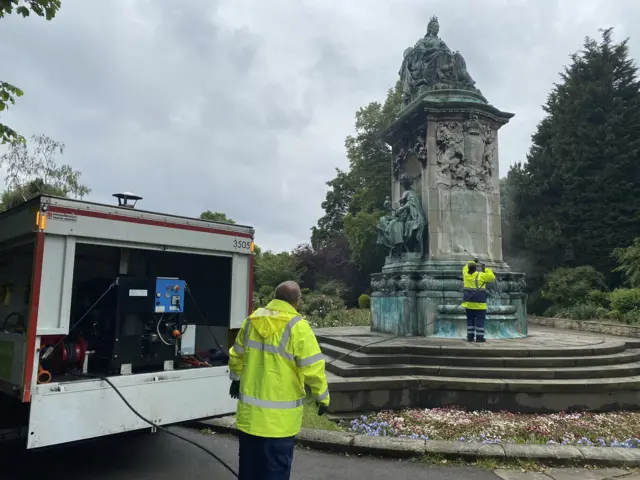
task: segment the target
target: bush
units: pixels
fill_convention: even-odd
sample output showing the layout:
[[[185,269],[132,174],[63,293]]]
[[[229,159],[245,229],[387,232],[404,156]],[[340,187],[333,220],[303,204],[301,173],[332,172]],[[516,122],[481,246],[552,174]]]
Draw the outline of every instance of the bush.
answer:
[[[612,309],[623,315],[636,310],[640,310],[640,288],[633,289],[615,289],[610,295]]]
[[[318,317],[323,319],[331,312],[338,310],[344,310],[344,303],[342,299],[338,297],[313,293],[302,297],[302,300],[300,308],[300,313],[309,316]]]
[[[640,308],[629,311],[622,315],[622,321],[627,324],[632,325],[640,325]]]
[[[370,309],[371,305],[371,301],[370,296],[366,294],[363,294],[359,296],[358,301],[358,305],[360,309]]]
[[[560,268],[553,271],[545,277],[545,284],[541,292],[544,298],[551,301],[556,305],[567,308],[585,302],[590,292],[594,290],[599,290],[606,285],[603,275],[591,266],[582,266],[574,268]]]
[[[319,292],[325,295],[339,297],[343,296],[347,289],[345,285],[341,282],[336,280],[329,280],[318,285]]]
[[[329,313],[326,317],[322,318],[318,316],[313,315],[307,318],[313,328],[318,328],[339,327],[362,326],[371,326],[371,317],[370,310],[362,309],[352,309],[346,310],[342,310],[335,310]]]
[[[610,294],[606,292],[598,290],[593,290],[588,293],[587,298],[587,302],[600,307],[603,307],[605,310],[609,308],[611,303]]]
[[[577,304],[563,309],[558,312],[556,316],[562,318],[567,318],[577,320],[591,320],[598,319],[600,314],[602,315],[601,307],[591,303],[579,303]]]

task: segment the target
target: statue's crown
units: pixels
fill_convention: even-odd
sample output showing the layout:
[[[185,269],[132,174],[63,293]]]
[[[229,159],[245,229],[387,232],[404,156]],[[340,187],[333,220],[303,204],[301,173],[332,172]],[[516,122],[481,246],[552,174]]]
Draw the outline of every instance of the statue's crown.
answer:
[[[432,16],[430,19],[428,26],[429,25],[440,23],[438,21],[438,17],[436,16]]]

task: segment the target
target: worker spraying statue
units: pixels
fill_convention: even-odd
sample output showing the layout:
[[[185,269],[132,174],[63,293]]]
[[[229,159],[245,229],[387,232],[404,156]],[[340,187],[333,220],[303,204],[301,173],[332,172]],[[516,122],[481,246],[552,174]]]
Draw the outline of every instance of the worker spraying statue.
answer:
[[[474,342],[483,343],[486,341],[485,336],[485,325],[487,306],[487,293],[486,284],[496,281],[496,278],[492,270],[477,260],[474,260],[466,264],[463,268],[463,303],[460,305],[465,308],[467,319],[467,342]]]

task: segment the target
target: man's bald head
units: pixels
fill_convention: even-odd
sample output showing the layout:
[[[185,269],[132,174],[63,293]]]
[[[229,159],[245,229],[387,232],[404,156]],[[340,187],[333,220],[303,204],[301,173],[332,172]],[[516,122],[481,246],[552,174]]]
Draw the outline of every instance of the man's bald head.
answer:
[[[301,291],[299,286],[296,282],[292,281],[287,281],[280,284],[275,290],[275,298],[278,300],[284,301],[290,304],[296,308],[301,297]]]

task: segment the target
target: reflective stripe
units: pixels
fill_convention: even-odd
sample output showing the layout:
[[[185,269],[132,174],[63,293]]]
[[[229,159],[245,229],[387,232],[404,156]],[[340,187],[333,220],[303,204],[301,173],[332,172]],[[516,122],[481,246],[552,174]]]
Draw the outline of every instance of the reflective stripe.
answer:
[[[239,397],[239,401],[254,406],[262,408],[281,409],[292,409],[297,408],[303,406],[304,402],[304,398],[292,401],[272,401],[262,400],[240,393]]]
[[[284,351],[290,337],[292,329],[296,324],[302,320],[302,316],[297,316],[290,320],[286,326],[281,340],[280,345],[283,351]]]
[[[321,353],[317,353],[319,354],[312,355],[312,356],[301,359],[297,359],[297,365],[300,367],[305,367],[311,365],[324,359],[324,355]]]
[[[283,356],[289,360],[294,361],[294,356],[286,352],[281,351],[280,347],[275,345],[267,344],[252,340],[248,340],[247,346],[264,352],[273,353]]]
[[[286,352],[286,346],[290,337],[292,329],[298,322],[302,320],[302,316],[296,316],[287,323],[281,340],[279,346],[264,343],[249,339],[249,332],[250,324],[248,319],[245,331],[245,339],[244,343],[246,347],[250,347],[265,352],[274,353],[290,361],[295,361],[294,355]]]
[[[246,346],[249,340],[249,331],[251,326],[249,318],[248,320],[247,318],[246,322],[244,340],[244,345]]]
[[[240,355],[243,355],[245,350],[244,347],[241,346],[236,343],[234,343],[233,348],[236,353]]]
[[[328,388],[325,392],[320,395],[317,396],[316,399],[317,402],[320,402],[327,398],[329,396],[329,392]]]
[[[230,372],[229,376],[230,380],[235,381],[240,381],[240,377],[235,374],[232,372]]]
[[[248,348],[249,347],[259,350],[271,353],[279,353],[279,347],[274,345],[267,344],[252,340],[248,340],[246,344]]]

